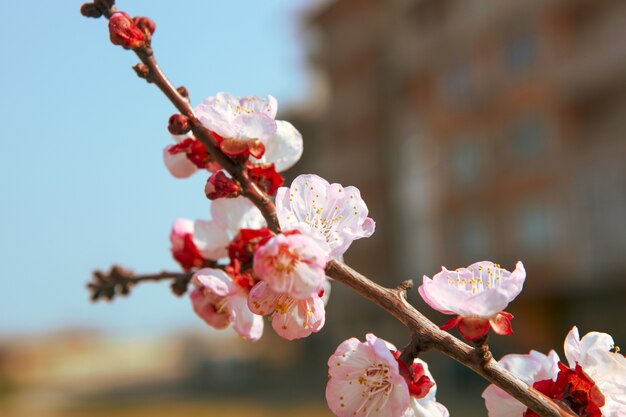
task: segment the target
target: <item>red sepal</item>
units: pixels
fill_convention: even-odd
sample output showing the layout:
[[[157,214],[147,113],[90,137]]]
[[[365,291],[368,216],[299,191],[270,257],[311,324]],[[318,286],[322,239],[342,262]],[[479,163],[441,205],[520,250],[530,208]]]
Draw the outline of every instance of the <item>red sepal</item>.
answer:
[[[257,249],[265,244],[274,235],[270,229],[266,228],[259,229],[241,229],[237,235],[228,246],[228,252],[231,262],[238,261],[244,264],[251,262]]]
[[[180,153],[185,153],[188,159],[199,169],[207,169],[212,168],[216,164],[210,156],[207,149],[203,143],[198,140],[191,138],[187,138],[177,144],[170,147],[167,151],[172,155]]]
[[[423,365],[420,363],[413,363],[410,367],[399,359],[401,354],[398,350],[391,352],[398,363],[400,373],[405,379],[408,385],[410,394],[417,399],[425,397],[435,384],[425,373]]]
[[[561,401],[570,407],[572,411],[579,416],[588,417],[601,417],[602,413],[600,409],[605,403],[605,398],[595,383],[584,371],[577,362],[574,370],[566,367],[562,362],[558,363],[559,371],[556,381],[548,380],[539,381],[534,383],[532,387],[553,399]],[[539,417],[536,413],[529,409],[522,415],[525,417]]]
[[[478,340],[486,336],[491,326],[489,319],[476,317],[466,317],[458,316],[450,320],[439,328],[443,330],[448,330],[454,327],[456,327],[464,338],[469,341],[473,341]]]
[[[238,260],[235,259],[231,264],[225,267],[225,272],[232,278],[233,282],[241,288],[249,290],[256,284],[256,282],[253,277],[250,273],[243,273],[241,270],[241,265]]]
[[[255,164],[248,162],[246,165],[250,179],[258,185],[259,187],[270,195],[274,195],[277,192],[278,188],[282,186],[284,182],[284,178],[276,172],[275,167],[273,163]]]
[[[490,324],[495,333],[501,335],[506,335],[508,336],[513,335],[513,332],[510,321],[513,317],[513,315],[507,312],[502,311],[497,314],[492,318],[489,321]]]
[[[184,244],[182,250],[178,251],[172,251],[172,255],[174,259],[178,262],[185,271],[189,271],[193,268],[198,268],[203,266],[206,261],[201,255],[194,242],[191,234],[186,234],[183,239]]]
[[[205,186],[205,194],[208,199],[213,200],[219,198],[233,198],[241,195],[242,190],[239,182],[225,175],[224,171],[218,171],[210,176]]]

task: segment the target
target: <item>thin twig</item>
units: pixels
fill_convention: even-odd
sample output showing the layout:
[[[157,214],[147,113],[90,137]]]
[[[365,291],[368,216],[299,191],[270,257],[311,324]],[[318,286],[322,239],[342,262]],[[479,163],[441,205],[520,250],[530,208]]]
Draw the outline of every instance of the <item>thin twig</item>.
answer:
[[[163,272],[155,274],[140,275],[136,275],[131,271],[115,264],[108,272],[94,271],[92,281],[86,285],[91,293],[91,298],[93,302],[103,298],[111,301],[117,295],[128,295],[132,287],[142,282],[155,282],[167,280],[172,280],[171,286],[174,293],[181,295],[185,293],[194,272]]]

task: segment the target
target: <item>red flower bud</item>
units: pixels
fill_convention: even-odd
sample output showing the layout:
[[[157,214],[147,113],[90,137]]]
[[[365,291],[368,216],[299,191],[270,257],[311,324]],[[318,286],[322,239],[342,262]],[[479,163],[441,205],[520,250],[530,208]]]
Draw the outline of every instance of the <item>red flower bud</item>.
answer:
[[[153,20],[147,17],[139,16],[133,18],[133,21],[138,28],[143,32],[148,34],[151,35],[155,32],[156,26],[156,25]]]
[[[187,133],[191,128],[188,117],[184,115],[180,114],[174,114],[169,118],[168,127],[169,132],[174,135],[183,135]]]
[[[122,46],[122,47],[130,49],[136,49],[145,45],[145,36],[144,34],[127,14],[123,12],[116,12],[111,17],[109,21],[109,25],[110,39],[113,44]]]
[[[231,198],[239,196],[242,190],[240,184],[235,180],[226,176],[223,171],[218,171],[209,178],[205,187],[205,195],[211,200],[219,198]]]

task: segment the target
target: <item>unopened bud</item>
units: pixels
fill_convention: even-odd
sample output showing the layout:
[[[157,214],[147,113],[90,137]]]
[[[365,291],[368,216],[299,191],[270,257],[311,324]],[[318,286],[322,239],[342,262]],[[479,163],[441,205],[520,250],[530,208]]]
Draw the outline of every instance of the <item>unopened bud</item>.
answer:
[[[98,9],[94,3],[84,3],[81,7],[80,11],[82,15],[86,17],[97,18],[101,17],[103,13]]]
[[[169,132],[174,135],[183,135],[189,132],[191,128],[188,117],[184,115],[180,114],[174,114],[169,118],[168,127]]]
[[[188,91],[185,86],[181,86],[176,89],[180,95],[187,99],[189,99],[189,95]]]
[[[155,32],[156,26],[155,22],[151,19],[147,17],[139,16],[138,17],[134,17],[133,20],[135,24],[142,32],[147,33],[151,35]]]
[[[205,187],[205,195],[211,200],[219,198],[233,198],[239,196],[242,190],[240,184],[235,180],[226,176],[223,171],[218,171],[211,176],[208,180]]]
[[[132,67],[133,69],[136,73],[139,78],[145,79],[149,82],[150,82],[149,75],[150,75],[150,71],[148,66],[142,63],[139,63]]]
[[[96,6],[102,10],[110,10],[115,4],[115,0],[95,0],[94,2]]]
[[[136,49],[145,45],[145,36],[144,34],[127,14],[123,12],[116,12],[111,17],[109,21],[109,25],[110,39],[113,44],[122,46],[122,47],[130,49]]]

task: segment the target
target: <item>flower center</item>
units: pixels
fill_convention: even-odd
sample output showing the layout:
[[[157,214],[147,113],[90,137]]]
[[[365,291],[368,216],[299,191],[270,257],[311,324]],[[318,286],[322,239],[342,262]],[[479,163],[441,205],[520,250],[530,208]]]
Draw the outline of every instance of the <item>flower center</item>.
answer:
[[[278,254],[273,258],[273,268],[277,274],[291,274],[294,270],[297,265],[300,261],[298,255],[286,245],[281,245],[278,250]]]
[[[369,397],[382,393],[385,395],[389,394],[393,387],[389,377],[389,367],[383,364],[376,364],[366,368],[364,375],[359,377],[358,381],[364,388],[363,395]]]
[[[496,264],[492,267],[479,266],[476,268],[469,269],[463,268],[448,272],[447,277],[447,281],[448,285],[470,292],[473,294],[482,291],[487,288],[492,288],[499,287],[503,278],[506,278],[505,274],[507,271]]]

